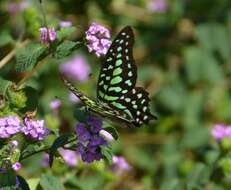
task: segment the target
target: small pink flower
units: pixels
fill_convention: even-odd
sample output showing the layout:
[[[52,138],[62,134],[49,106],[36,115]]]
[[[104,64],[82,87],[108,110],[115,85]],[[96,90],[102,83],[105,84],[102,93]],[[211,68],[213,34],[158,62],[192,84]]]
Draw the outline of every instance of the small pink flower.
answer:
[[[227,132],[226,131],[225,126],[222,124],[217,124],[212,128],[211,133],[211,134],[216,140],[220,140],[225,137]]]
[[[108,132],[105,130],[100,130],[100,135],[104,137],[108,142],[109,140],[109,142],[114,140],[113,136]]]
[[[68,166],[73,167],[77,166],[78,162],[80,159],[80,158],[79,154],[75,151],[68,150],[61,148],[60,147],[59,152]]]
[[[68,28],[72,26],[72,22],[70,21],[60,21],[59,25],[61,29],[62,28]]]
[[[80,100],[76,95],[71,92],[69,94],[69,98],[70,102],[75,103],[79,103],[80,101]]]
[[[120,156],[113,156],[112,159],[112,163],[113,163],[112,167],[112,171],[117,175],[122,175],[125,171],[129,171],[131,168],[131,167],[125,159],[124,157]]]
[[[231,138],[231,126],[227,126],[225,129],[225,136]]]
[[[17,147],[19,143],[18,142],[17,140],[12,140],[14,141],[10,141],[10,143],[13,147]]]
[[[45,43],[44,44],[55,41],[56,39],[56,30],[55,32],[54,28],[48,28],[48,32],[47,33],[47,29],[46,27],[42,27],[39,29],[40,33],[40,39],[41,43]]]
[[[8,7],[8,12],[12,15],[14,15],[26,9],[29,5],[29,3],[27,2],[22,2],[18,3],[11,2],[7,4],[9,5],[8,6],[7,9]]]
[[[16,171],[20,170],[22,166],[21,163],[17,162],[12,165],[12,169]]]
[[[41,165],[41,166],[45,168],[49,166],[49,154],[45,153],[46,154],[43,154]]]
[[[84,81],[88,80],[91,69],[86,59],[83,55],[77,55],[65,63],[60,65],[59,70],[60,68],[61,73],[62,73],[67,77],[73,79],[73,80]]]
[[[61,101],[59,99],[55,99],[50,102],[50,107],[52,110],[56,110],[60,108],[61,104]]]
[[[166,0],[149,0],[148,4],[147,5],[148,10],[152,11],[150,12],[161,13],[166,12],[167,8],[167,4]]]

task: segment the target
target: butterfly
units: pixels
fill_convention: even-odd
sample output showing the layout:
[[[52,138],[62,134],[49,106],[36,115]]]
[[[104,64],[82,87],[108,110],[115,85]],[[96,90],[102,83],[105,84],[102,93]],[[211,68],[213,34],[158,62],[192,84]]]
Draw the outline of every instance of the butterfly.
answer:
[[[143,123],[148,124],[149,121],[157,118],[150,111],[149,104],[150,100],[148,96],[148,92],[141,87],[136,87],[137,72],[137,68],[134,61],[133,54],[134,35],[131,26],[126,26],[121,30],[112,43],[105,56],[105,61],[102,65],[99,76],[98,80],[97,89],[97,99],[96,101],[88,97],[77,89],[71,82],[64,78],[62,79],[71,92],[75,94],[82,102],[87,109],[88,110],[102,117],[118,123],[122,123],[132,127],[140,127]]]

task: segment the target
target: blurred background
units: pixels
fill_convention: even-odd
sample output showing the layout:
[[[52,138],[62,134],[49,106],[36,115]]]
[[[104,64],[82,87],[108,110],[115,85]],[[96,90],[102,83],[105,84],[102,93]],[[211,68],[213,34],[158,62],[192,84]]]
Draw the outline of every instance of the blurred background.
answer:
[[[73,167],[56,159],[52,170],[40,166],[45,155],[35,156],[23,163],[23,168],[20,172],[29,181],[30,185],[42,189],[41,184],[38,186],[40,174],[51,174],[57,177],[62,183],[64,189],[98,190],[102,189],[143,190],[151,190],[155,189],[166,190],[196,189],[219,190],[231,188],[230,178],[217,171],[216,160],[219,153],[216,142],[210,135],[211,128],[218,123],[231,124],[231,96],[230,92],[231,84],[231,1],[226,0],[102,0],[43,0],[43,6],[48,26],[58,29],[61,21],[70,21],[76,29],[69,38],[75,41],[81,40],[92,21],[109,28],[113,39],[124,26],[131,25],[135,34],[134,56],[138,69],[138,78],[137,85],[145,87],[150,94],[151,100],[151,109],[158,117],[158,121],[151,122],[148,126],[136,129],[126,129],[118,127],[119,137],[118,141],[112,142],[113,153],[125,159],[127,166],[119,171],[114,169],[103,161],[87,165],[78,160]],[[103,58],[99,58],[88,51],[86,47],[82,47],[64,59],[57,59],[50,57],[43,60],[44,64],[36,70],[26,83],[25,92],[27,97],[26,110],[31,112],[37,108],[39,117],[45,119],[48,128],[64,133],[73,130],[76,123],[74,111],[79,105],[79,101],[70,94],[60,79],[59,72],[68,64],[76,65],[74,74],[69,70],[69,74],[73,76],[76,86],[89,96],[96,97],[96,83]],[[43,24],[43,17],[41,8],[37,0],[20,1],[0,0],[0,60],[9,54],[14,48],[16,44],[30,40],[39,42],[39,29]],[[6,64],[0,68],[0,76],[11,81],[19,82],[28,72],[15,72],[15,57]],[[53,102],[58,100],[59,107]]]

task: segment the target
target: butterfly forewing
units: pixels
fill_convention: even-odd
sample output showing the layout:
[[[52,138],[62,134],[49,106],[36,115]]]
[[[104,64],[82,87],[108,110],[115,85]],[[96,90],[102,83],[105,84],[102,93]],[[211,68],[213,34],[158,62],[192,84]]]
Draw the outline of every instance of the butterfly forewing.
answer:
[[[134,35],[131,27],[128,26],[121,30],[121,31],[117,36],[110,47],[106,55],[106,60],[102,65],[99,77],[97,88],[97,98],[104,102],[112,102],[118,100],[121,96],[126,94],[134,88],[135,86],[137,75],[137,70],[136,66],[134,62],[132,49],[134,42]]]

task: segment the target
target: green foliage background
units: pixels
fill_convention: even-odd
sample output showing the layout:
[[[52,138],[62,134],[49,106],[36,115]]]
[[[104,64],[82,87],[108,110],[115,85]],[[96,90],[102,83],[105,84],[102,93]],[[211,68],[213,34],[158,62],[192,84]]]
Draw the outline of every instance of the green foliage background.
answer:
[[[23,163],[24,167],[20,172],[32,187],[39,189],[81,189],[85,190],[110,189],[124,189],[147,190],[151,189],[170,190],[177,190],[181,189],[194,190],[210,189],[215,190],[230,189],[231,161],[228,153],[224,158],[217,144],[210,136],[210,128],[217,123],[231,124],[231,97],[230,93],[231,83],[231,2],[227,0],[168,0],[168,10],[164,13],[151,13],[147,9],[145,0],[58,0],[48,0],[43,2],[49,26],[57,26],[60,20],[71,20],[76,28],[71,34],[63,32],[61,34],[75,41],[81,38],[91,22],[96,22],[109,27],[113,36],[125,25],[131,25],[135,32],[136,40],[134,50],[134,55],[138,69],[138,84],[143,86],[150,92],[152,111],[158,115],[159,120],[145,127],[137,129],[126,129],[117,127],[120,139],[112,144],[113,152],[118,155],[123,155],[132,166],[132,170],[122,176],[114,176],[106,163],[95,163],[91,165],[80,164],[77,168],[71,169],[56,160],[52,169],[40,168],[41,155],[29,159]],[[90,96],[95,97],[96,93],[96,83],[102,59],[88,53],[85,46],[69,54],[76,44],[66,41],[54,57],[46,57],[45,50],[29,41],[30,46],[24,49],[16,48],[16,57],[9,62],[0,69],[0,80],[1,94],[5,94],[10,81],[17,83],[29,72],[30,72],[41,58],[43,63],[29,79],[22,93],[13,95],[11,101],[5,110],[1,110],[0,114],[9,113],[10,107],[32,111],[37,108],[40,119],[45,117],[48,127],[61,133],[72,131],[76,122],[73,115],[74,107],[68,100],[68,91],[60,80],[58,66],[73,55],[80,52],[86,56],[92,68],[92,76],[86,83],[75,83],[80,89]],[[33,0],[30,7],[16,15],[11,16],[6,12],[7,1],[0,1],[0,59],[4,58],[16,45],[20,41],[28,39],[38,41],[38,30],[44,21],[37,1]],[[48,106],[50,101],[57,97],[62,100],[63,106],[58,117],[54,116]],[[27,61],[23,57],[26,53],[31,55]],[[229,143],[225,147],[227,152],[231,147]]]

